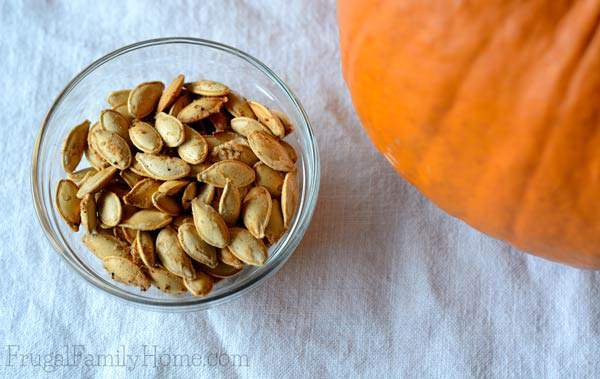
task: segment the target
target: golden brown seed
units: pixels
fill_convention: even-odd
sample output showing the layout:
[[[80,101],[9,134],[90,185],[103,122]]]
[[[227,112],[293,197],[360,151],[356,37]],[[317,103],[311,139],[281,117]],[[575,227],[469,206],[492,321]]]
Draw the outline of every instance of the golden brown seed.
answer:
[[[225,222],[219,213],[213,209],[210,205],[204,203],[198,197],[192,201],[192,213],[195,225],[199,235],[204,241],[213,246],[218,247],[226,247],[230,238],[229,231]]]
[[[237,274],[243,270],[230,266],[219,261],[215,268],[211,268],[202,264],[200,269],[213,277],[218,278],[226,278],[231,277]]]
[[[78,187],[81,186],[84,181],[91,176],[97,172],[97,170],[96,169],[92,167],[88,167],[71,173],[67,173],[67,178],[77,185]]]
[[[121,224],[122,226],[130,228],[136,230],[148,231],[160,229],[171,223],[172,217],[160,211],[156,210],[148,210],[144,209],[136,212],[128,218],[124,220]]]
[[[246,100],[234,91],[230,91],[228,97],[229,101],[225,105],[227,110],[232,116],[237,117],[246,117],[256,119],[256,117],[254,113]]]
[[[271,245],[276,243],[281,237],[284,234],[285,230],[284,222],[280,203],[278,199],[272,199],[272,208],[271,215],[269,221],[265,230],[265,236]]]
[[[59,213],[73,231],[78,231],[80,220],[80,200],[77,196],[78,188],[72,181],[62,179],[58,182],[56,196],[56,205]]]
[[[188,123],[199,121],[209,116],[210,114],[219,112],[223,104],[227,101],[227,97],[204,97],[193,101],[180,111],[177,117],[181,122]]]
[[[141,176],[144,177],[151,177],[148,173],[138,161],[136,155],[133,155],[132,159],[132,163],[129,169],[136,174]]]
[[[215,81],[207,80],[202,80],[193,82],[186,85],[186,89],[192,93],[205,96],[223,96],[229,94],[229,88],[223,84]]]
[[[163,147],[163,141],[157,130],[150,124],[140,121],[134,121],[133,126],[128,131],[130,140],[136,148],[144,152],[154,154],[159,153]]]
[[[268,256],[267,250],[263,242],[255,237],[247,230],[243,228],[230,228],[231,240],[228,247],[232,254],[245,263],[251,265],[260,266],[264,264]]]
[[[181,179],[179,180],[171,180],[163,182],[160,186],[158,190],[160,192],[170,196],[174,195],[178,193],[182,190],[190,183],[189,180]]]
[[[127,204],[140,208],[144,209],[153,208],[152,195],[157,191],[160,186],[160,182],[148,178],[146,178],[141,180],[123,197],[123,201]]]
[[[185,141],[177,149],[178,155],[186,162],[190,164],[198,164],[204,161],[207,156],[209,147],[208,144],[202,135],[188,126],[185,126]]]
[[[150,287],[150,281],[138,265],[136,265],[131,259],[118,256],[109,256],[102,259],[105,270],[110,274],[112,279],[128,285],[139,287],[144,291]]]
[[[216,132],[211,135],[203,135],[204,139],[205,139],[208,145],[210,150],[214,149],[217,146],[223,143],[239,138],[239,135],[236,133],[228,131],[223,132]]]
[[[215,196],[215,187],[212,185],[208,184],[204,184],[197,196],[198,199],[206,204],[210,204],[212,203]]]
[[[165,194],[159,191],[155,191],[152,196],[152,202],[155,208],[167,214],[172,216],[176,216],[181,213],[181,208],[177,201]]]
[[[212,289],[214,280],[208,275],[202,272],[197,272],[197,275],[195,279],[190,279],[184,278],[183,282],[185,286],[193,296],[203,297],[207,295]]]
[[[192,99],[190,95],[188,94],[183,94],[174,102],[169,111],[169,114],[175,117],[177,117],[181,110],[191,103]]]
[[[121,220],[123,213],[121,202],[118,196],[113,192],[103,191],[97,201],[98,214],[100,222],[107,227],[113,227],[119,224]]]
[[[254,119],[246,117],[236,117],[231,120],[231,126],[234,131],[240,134],[245,137],[248,137],[249,134],[255,131],[262,131],[271,134],[270,129],[265,126],[258,121]]]
[[[188,175],[190,168],[186,162],[178,158],[172,157],[165,155],[155,155],[144,153],[137,153],[136,158],[137,160],[143,168],[152,178],[160,180],[173,180],[182,178]]]
[[[193,219],[191,216],[187,215],[180,215],[176,217],[175,217],[172,223],[173,227],[177,229],[182,225],[185,223],[191,223],[193,226]]]
[[[274,170],[263,163],[258,161],[253,167],[256,173],[256,185],[265,187],[269,192],[273,196],[280,196],[282,188],[285,175],[281,172]]]
[[[196,275],[192,262],[189,256],[185,253],[180,244],[177,237],[177,233],[172,227],[166,227],[158,233],[156,239],[156,253],[164,267],[172,273],[181,277],[190,279],[194,279]]]
[[[271,113],[279,119],[284,128],[286,136],[292,133],[295,129],[295,128],[288,116],[284,113],[278,110],[272,109],[271,108]]]
[[[157,131],[160,135],[166,146],[171,147],[176,147],[180,145],[184,142],[186,137],[184,127],[181,121],[180,121],[175,117],[167,114],[163,112],[156,114],[155,125]]]
[[[128,107],[128,112],[137,119],[142,119],[154,112],[164,89],[164,84],[161,82],[156,81],[152,82],[148,82],[140,84],[137,86],[130,92],[127,103]]]
[[[214,148],[211,153],[211,157],[213,161],[226,160],[231,160],[233,159],[238,160],[250,166],[254,165],[259,160],[252,150],[247,144],[245,139],[239,139],[233,140],[219,145]]]
[[[152,267],[148,269],[148,273],[151,278],[154,285],[162,291],[168,294],[177,295],[187,293],[187,289],[184,285],[182,278],[178,276],[173,274],[165,269],[161,267]]]
[[[132,122],[135,118],[134,116],[130,114],[128,108],[127,103],[116,106],[116,107],[112,108],[126,118],[129,122]]]
[[[103,233],[87,234],[82,238],[83,242],[90,251],[97,257],[101,259],[110,256],[114,256],[129,257],[129,245],[125,242],[111,235]]]
[[[135,240],[137,231],[132,229],[121,226],[118,227],[114,229],[119,229],[123,239],[128,242],[128,243],[133,244]]]
[[[128,130],[130,125],[130,121],[118,112],[114,110],[109,109],[107,110],[103,110],[100,114],[100,124],[103,129],[117,134],[122,137],[125,141],[129,141],[129,137]]]
[[[86,158],[92,167],[96,169],[96,170],[100,170],[109,166],[110,166],[109,163],[104,160],[96,150],[94,150],[92,146],[88,144],[85,149],[84,152]]]
[[[217,263],[217,255],[216,248],[205,242],[198,233],[195,226],[193,223],[185,222],[178,227],[178,232],[177,234],[179,242],[184,251],[194,260],[210,267],[216,267]]]
[[[154,241],[152,235],[148,232],[138,230],[134,242],[136,246],[137,252],[141,260],[146,266],[150,268],[156,266],[156,257]]]
[[[227,180],[226,184],[220,197],[218,209],[219,212],[223,218],[227,225],[231,226],[235,225],[240,214],[241,208],[241,201],[240,194],[238,188],[234,186],[230,180]]]
[[[248,103],[250,107],[253,111],[261,123],[268,127],[272,134],[276,136],[281,138],[285,136],[285,130],[279,118],[271,113],[271,111],[262,104],[255,101],[249,101]]]
[[[130,169],[126,169],[128,170],[121,171],[119,175],[120,175],[123,180],[130,188],[133,188],[139,181],[143,179],[143,177],[135,173]]]
[[[280,140],[279,143],[284,147],[288,154],[288,155],[290,158],[294,163],[297,161],[298,157],[296,151],[292,145],[287,142],[283,140]]]
[[[233,267],[237,269],[243,269],[244,267],[244,263],[240,260],[234,255],[233,255],[229,249],[230,248],[224,247],[226,248],[221,248],[219,251],[218,259],[225,264]]]
[[[285,228],[289,228],[297,207],[299,198],[299,192],[297,180],[297,171],[293,171],[287,173],[285,177],[282,190],[281,201],[282,212],[284,221]]]
[[[117,134],[106,130],[95,130],[91,136],[92,148],[98,152],[102,157],[106,161],[113,166],[121,170],[124,170],[130,166],[132,161],[131,151],[127,142],[127,141]]]
[[[267,225],[271,216],[272,204],[271,196],[266,188],[261,186],[251,188],[243,202],[242,217],[244,225],[253,236],[259,239],[264,238]]]
[[[91,233],[95,232],[97,224],[96,203],[94,194],[88,194],[84,196],[80,203],[80,214],[81,224],[83,228],[86,233]]]
[[[181,198],[181,204],[183,209],[186,210],[190,207],[191,203],[191,202],[197,195],[198,191],[198,187],[197,182],[191,182],[185,188]]]
[[[106,186],[107,186],[110,181],[118,170],[114,167],[110,166],[99,171],[85,180],[85,181],[79,189],[77,193],[77,198],[82,199],[86,194],[91,193],[95,193]]]
[[[107,99],[108,104],[109,104],[114,108],[122,105],[126,105],[128,100],[129,94],[132,91],[129,89],[122,89],[124,90],[119,90],[111,92],[108,96]]]
[[[185,80],[184,75],[181,74],[176,76],[174,80],[167,87],[162,94],[159,100],[156,111],[158,112],[162,112],[173,104],[179,96]]]
[[[74,127],[68,134],[62,145],[62,163],[64,170],[68,173],[73,172],[81,160],[86,146],[90,122],[86,119],[84,122]]]
[[[255,181],[255,173],[253,169],[245,163],[235,160],[224,160],[215,163],[198,175],[198,180],[214,185],[216,187],[222,188],[225,186],[227,179],[231,180],[232,184],[238,187],[243,187]]]
[[[252,150],[260,160],[268,166],[275,170],[282,171],[292,171],[294,168],[294,163],[288,154],[286,149],[282,146],[278,139],[267,133],[259,131],[253,131],[248,137],[248,142]]]

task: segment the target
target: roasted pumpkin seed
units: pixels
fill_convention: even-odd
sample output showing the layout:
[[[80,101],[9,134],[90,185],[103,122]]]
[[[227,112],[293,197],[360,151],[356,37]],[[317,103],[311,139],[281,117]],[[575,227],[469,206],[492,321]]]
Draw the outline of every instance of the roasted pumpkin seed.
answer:
[[[124,90],[119,90],[111,92],[108,96],[107,99],[108,104],[109,104],[114,108],[122,105],[126,105],[128,100],[129,94],[132,91],[129,89],[122,89]]]
[[[232,184],[231,180],[227,180],[226,184],[220,197],[218,209],[219,212],[223,218],[227,225],[232,226],[236,223],[239,217],[241,209],[241,200],[239,191],[237,187]]]
[[[111,256],[129,257],[129,246],[126,242],[111,235],[103,233],[87,234],[83,236],[82,240],[86,247],[97,257],[101,259]]]
[[[60,215],[66,222],[73,231],[78,231],[80,220],[80,198],[77,197],[78,189],[74,183],[68,180],[63,179],[58,182],[56,196],[56,205]]]
[[[124,117],[130,122],[131,122],[136,118],[130,113],[129,112],[127,103],[125,103],[112,108],[119,113]]]
[[[184,127],[181,121],[180,121],[175,117],[167,114],[163,112],[156,114],[155,127],[157,131],[160,135],[166,146],[171,147],[176,147],[180,145],[184,142],[186,137]]]
[[[271,215],[269,221],[265,230],[265,235],[270,245],[274,244],[281,238],[285,231],[285,227],[280,203],[278,199],[272,199],[272,208]]]
[[[117,172],[117,168],[110,166],[99,171],[88,178],[82,185],[77,192],[77,198],[81,199],[89,193],[95,193],[106,186]]]
[[[216,248],[205,242],[198,233],[194,224],[189,222],[185,222],[179,226],[177,235],[180,244],[183,249],[193,260],[213,268],[217,266],[217,255]]]
[[[86,147],[90,122],[87,120],[71,129],[64,141],[62,147],[62,166],[67,173],[73,172],[80,162]]]
[[[223,160],[213,164],[207,169],[198,175],[198,180],[214,185],[216,187],[222,188],[225,186],[227,179],[231,180],[232,184],[238,187],[245,186],[255,181],[255,173],[253,169],[245,163],[235,160]]]
[[[152,195],[151,199],[154,207],[163,212],[167,214],[172,216],[176,216],[181,213],[181,208],[177,201],[171,197],[159,191],[155,191]]]
[[[213,279],[208,275],[202,272],[197,272],[196,279],[190,279],[184,278],[183,281],[184,285],[189,291],[193,295],[199,297],[205,296],[209,294],[213,287]]]
[[[181,110],[191,103],[192,99],[190,95],[188,94],[183,94],[174,102],[169,111],[169,114],[175,117],[177,117]]]
[[[203,135],[204,139],[205,139],[208,145],[210,150],[214,149],[217,146],[223,143],[239,138],[239,135],[236,133],[228,131],[223,132],[216,132],[211,135]]]
[[[156,266],[156,257],[154,241],[152,236],[149,232],[138,230],[134,242],[138,253],[140,258],[144,265],[150,268]]]
[[[194,279],[196,275],[191,259],[182,248],[178,240],[176,231],[170,227],[164,227],[158,234],[156,238],[156,253],[164,267],[170,272],[183,278]]]
[[[211,268],[202,264],[201,267],[202,271],[216,278],[228,278],[233,276],[237,274],[243,270],[230,266],[219,261],[215,268]]]
[[[288,116],[284,113],[280,111],[273,109],[271,109],[271,113],[279,119],[284,128],[286,136],[292,133],[295,129],[295,128]]]
[[[144,209],[153,208],[152,196],[160,187],[160,182],[148,178],[146,178],[141,180],[123,197],[123,201],[127,204],[140,208]]]
[[[174,80],[166,87],[159,100],[156,111],[158,112],[162,112],[172,105],[176,100],[179,96],[185,80],[184,75],[181,74],[176,76]]]
[[[97,171],[96,169],[92,167],[88,167],[71,173],[67,173],[67,178],[77,185],[78,187],[81,186],[84,181],[88,178],[98,172]]]
[[[289,228],[297,207],[298,206],[299,194],[297,179],[297,172],[293,171],[287,173],[285,177],[282,189],[281,202],[282,211],[284,223],[285,228]]]
[[[232,254],[234,255],[243,262],[250,265],[259,266],[264,264],[268,256],[267,250],[263,242],[255,237],[246,229],[234,227],[230,229],[231,236],[231,240],[228,247]]]
[[[247,138],[249,134],[255,131],[262,131],[271,134],[270,129],[265,126],[258,121],[254,119],[246,117],[236,117],[231,120],[231,126],[234,131]]]
[[[104,267],[109,274],[111,274],[111,278],[124,284],[138,287],[145,291],[150,287],[151,283],[149,279],[141,269],[139,266],[132,262],[132,260],[124,257],[116,256],[109,256],[102,259]]]
[[[163,149],[163,141],[157,130],[150,124],[140,121],[134,121],[133,126],[128,131],[130,140],[136,148],[146,153],[157,154]]]
[[[84,196],[80,203],[80,214],[81,224],[83,228],[86,233],[91,233],[95,232],[97,224],[96,203],[94,194],[88,194]]]
[[[97,201],[98,217],[101,223],[106,227],[113,227],[118,225],[121,220],[123,212],[121,202],[118,196],[113,192],[103,191]]]
[[[198,198],[197,198],[192,201],[192,213],[195,225],[199,235],[204,241],[213,246],[218,247],[226,247],[230,238],[229,231],[225,222],[219,213],[210,206]]]
[[[246,141],[241,139],[237,139],[219,145],[214,148],[211,153],[211,157],[213,161],[226,160],[238,160],[250,166],[254,165],[259,160],[249,146],[245,143]]]
[[[141,83],[130,92],[127,103],[128,107],[128,112],[137,119],[142,119],[154,112],[164,89],[164,85],[162,82],[155,81],[151,82]]]
[[[122,137],[125,141],[129,141],[129,135],[128,130],[130,125],[130,121],[118,112],[114,110],[109,109],[107,110],[103,110],[100,114],[100,124],[103,129],[117,134]]]
[[[280,140],[279,143],[284,147],[288,154],[288,155],[290,158],[294,163],[297,161],[298,157],[296,151],[292,145],[287,142],[283,140]]]
[[[210,204],[212,203],[214,198],[215,198],[215,186],[214,186],[210,184],[203,184],[203,186],[196,198],[205,203],[206,204]]]
[[[230,91],[228,95],[228,101],[225,105],[227,110],[232,116],[237,117],[246,117],[256,119],[256,117],[254,113],[245,99],[234,91]]]
[[[219,112],[223,104],[227,102],[227,97],[203,97],[193,101],[184,108],[178,113],[177,117],[181,122],[188,123],[199,121],[209,116],[210,114]]]
[[[242,211],[242,217],[244,225],[253,236],[259,239],[264,238],[265,234],[265,230],[271,215],[272,202],[271,197],[267,189],[261,186],[256,186],[251,189],[243,200]]]
[[[178,158],[172,157],[165,155],[155,155],[144,153],[137,153],[136,158],[137,160],[150,177],[160,180],[173,180],[182,178],[188,175],[190,168],[186,162]]]
[[[158,191],[167,195],[172,196],[178,193],[182,190],[189,184],[189,180],[185,180],[181,179],[182,180],[171,180],[163,182],[160,186],[158,190]]]
[[[92,146],[102,157],[106,161],[113,166],[121,170],[127,169],[131,164],[132,158],[131,151],[127,142],[121,136],[116,133],[105,130],[95,130],[92,135]]]
[[[143,179],[143,177],[137,174],[128,168],[127,170],[121,171],[119,174],[125,183],[131,188],[133,188],[139,181]]]
[[[197,182],[191,182],[185,188],[181,198],[181,205],[184,210],[186,210],[190,207],[191,203],[191,202],[197,195],[198,189]]]
[[[223,96],[229,94],[229,88],[225,85],[221,83],[215,81],[207,80],[200,80],[195,82],[189,83],[186,85],[186,89],[192,93],[205,96]]]
[[[271,111],[266,107],[260,103],[253,101],[249,101],[248,103],[250,107],[261,123],[268,127],[272,134],[276,136],[281,138],[285,136],[285,130],[280,120],[277,116],[273,115]]]
[[[284,177],[285,175],[282,173],[273,169],[261,162],[257,162],[253,167],[255,171],[256,175],[256,185],[265,187],[269,192],[273,196],[280,196],[282,189]]]
[[[122,226],[130,228],[136,230],[148,231],[160,229],[166,226],[171,223],[172,217],[160,211],[156,210],[148,210],[144,209],[137,212],[128,218],[124,220],[121,224]]]
[[[151,278],[154,285],[162,291],[168,294],[179,295],[187,293],[187,289],[184,285],[182,278],[178,276],[173,274],[167,270],[161,267],[152,267],[148,269],[148,273]]]
[[[274,136],[264,132],[258,131],[253,131],[248,137],[248,143],[253,151],[260,160],[268,166],[275,170],[282,171],[292,171],[294,168],[294,163],[288,154],[286,149],[281,144]]]
[[[231,252],[228,247],[226,247],[224,248],[219,249],[219,252],[218,259],[225,264],[233,267],[237,269],[243,269],[245,264],[234,255]]]
[[[178,155],[186,162],[190,164],[199,164],[204,161],[208,153],[209,148],[208,144],[202,135],[188,126],[185,126],[185,141],[177,149]]]

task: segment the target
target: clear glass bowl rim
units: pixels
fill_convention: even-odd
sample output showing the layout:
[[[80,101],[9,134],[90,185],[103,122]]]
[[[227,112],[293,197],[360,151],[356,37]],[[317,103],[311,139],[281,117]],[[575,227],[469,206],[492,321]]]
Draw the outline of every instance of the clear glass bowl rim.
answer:
[[[194,311],[208,309],[212,307],[238,298],[261,283],[279,270],[295,250],[302,239],[310,223],[317,201],[320,182],[320,164],[317,144],[307,115],[300,102],[286,84],[266,65],[252,56],[240,50],[224,44],[208,40],[189,37],[168,37],[141,41],[123,47],[113,51],[98,59],[85,68],[71,80],[59,94],[44,117],[34,145],[31,170],[31,188],[36,214],[47,240],[72,269],[94,287],[123,301],[146,309],[171,312]],[[163,302],[134,295],[108,286],[87,273],[71,256],[73,253],[68,245],[66,251],[51,225],[39,186],[38,162],[47,127],[55,111],[61,104],[65,96],[89,74],[102,65],[119,56],[135,50],[165,44],[190,44],[214,49],[237,56],[263,73],[283,91],[301,116],[301,127],[305,129],[309,137],[307,156],[309,161],[305,163],[313,168],[312,175],[304,178],[304,184],[299,207],[300,212],[282,244],[278,248],[280,252],[255,274],[255,276],[223,293],[209,299],[197,298],[183,302]]]

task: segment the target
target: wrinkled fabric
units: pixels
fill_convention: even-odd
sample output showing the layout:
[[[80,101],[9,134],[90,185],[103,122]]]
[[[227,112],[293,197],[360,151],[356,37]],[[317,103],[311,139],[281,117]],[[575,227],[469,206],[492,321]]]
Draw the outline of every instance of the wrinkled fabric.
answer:
[[[371,145],[354,111],[340,71],[335,6],[333,1],[80,1],[0,1],[0,125],[0,211],[0,269],[0,377],[101,377],[274,377],[512,377],[592,377],[600,375],[598,273],[566,267],[526,255],[480,233],[436,208],[399,176]],[[141,310],[94,289],[69,268],[47,242],[35,215],[30,192],[30,159],[34,140],[45,113],[65,84],[90,62],[121,46],[141,40],[169,36],[191,36],[215,40],[242,49],[266,63],[287,82],[301,100],[313,124],[320,148],[322,171],[320,195],[314,219],[302,243],[284,267],[260,287],[237,300],[204,312],[169,314]]]

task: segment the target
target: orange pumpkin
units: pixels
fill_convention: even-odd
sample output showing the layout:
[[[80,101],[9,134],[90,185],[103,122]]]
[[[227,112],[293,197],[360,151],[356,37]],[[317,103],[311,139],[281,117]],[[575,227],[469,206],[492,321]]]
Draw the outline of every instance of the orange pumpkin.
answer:
[[[399,172],[437,205],[482,231],[539,256],[581,267],[600,268],[600,0],[581,1],[551,0],[492,0],[483,2],[444,0],[382,0],[376,3],[362,0],[339,0],[338,7],[341,53],[344,75],[358,113],[373,142]]]

